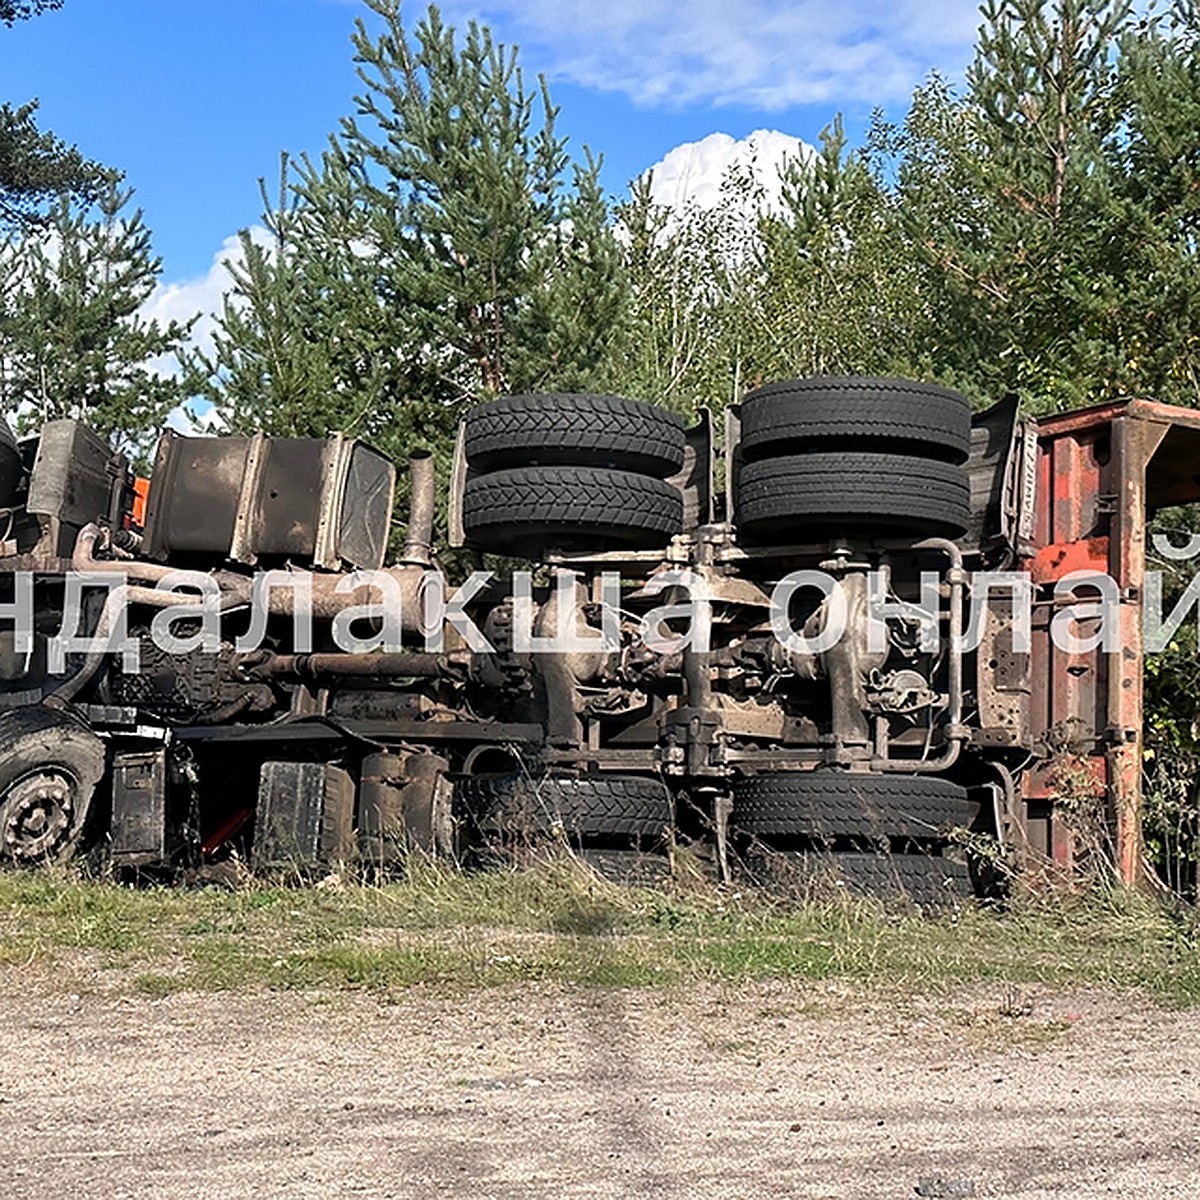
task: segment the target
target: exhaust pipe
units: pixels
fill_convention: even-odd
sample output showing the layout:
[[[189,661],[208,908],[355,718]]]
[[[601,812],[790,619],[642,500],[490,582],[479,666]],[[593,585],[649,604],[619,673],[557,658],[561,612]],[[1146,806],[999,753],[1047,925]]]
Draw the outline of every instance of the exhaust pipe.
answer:
[[[435,508],[435,482],[433,458],[429,451],[421,450],[413,453],[409,462],[410,484],[410,497],[408,531],[400,564],[432,567],[433,527]]]

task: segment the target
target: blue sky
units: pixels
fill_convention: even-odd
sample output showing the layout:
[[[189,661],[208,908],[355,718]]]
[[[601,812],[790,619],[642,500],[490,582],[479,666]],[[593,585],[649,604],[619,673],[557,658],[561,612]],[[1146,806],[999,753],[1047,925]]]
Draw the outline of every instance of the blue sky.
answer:
[[[124,170],[153,231],[166,282],[195,278],[208,271],[226,239],[259,217],[258,176],[276,177],[280,149],[319,151],[357,89],[348,41],[355,17],[367,11],[357,0],[67,0],[61,10],[0,32],[1,97],[17,102],[39,96],[43,123],[91,156]],[[605,184],[613,192],[679,145],[721,130],[739,139],[756,129],[778,129],[812,143],[836,111],[845,111],[851,131],[860,128],[875,103],[901,114],[912,85],[933,65],[955,75],[967,61],[977,19],[970,0],[842,0],[833,6],[826,0],[607,0],[450,0],[442,10],[455,25],[478,15],[505,41],[518,43],[527,72],[545,71],[575,151],[586,142],[606,156]],[[406,11],[414,24],[425,5],[411,4]]]

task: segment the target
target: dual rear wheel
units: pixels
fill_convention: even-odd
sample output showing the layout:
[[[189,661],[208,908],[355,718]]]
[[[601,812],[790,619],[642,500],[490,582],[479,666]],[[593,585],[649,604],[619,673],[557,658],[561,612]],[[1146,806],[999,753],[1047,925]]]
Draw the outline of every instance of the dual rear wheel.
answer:
[[[826,377],[770,383],[749,394],[743,403],[734,495],[735,521],[748,541],[814,542],[841,533],[890,537],[961,536],[970,524],[970,488],[966,469],[971,427],[969,402],[962,395],[936,385],[883,377]],[[465,418],[464,449],[469,473],[463,495],[463,525],[468,542],[480,550],[536,558],[553,549],[576,553],[664,546],[683,527],[683,497],[671,479],[683,469],[687,450],[683,422],[658,406],[613,396],[554,394],[508,397],[478,406]]]
[[[969,828],[979,813],[964,787],[936,775],[912,776],[821,769],[751,775],[735,782],[732,827],[735,838],[744,848],[749,874],[773,888],[810,894],[836,889],[890,900],[904,899],[927,911],[952,906],[973,894],[967,866],[947,855],[952,832]]]
[[[960,537],[969,526],[970,492],[965,463],[969,454],[970,405],[964,396],[943,387],[898,379],[870,377],[828,377],[771,383],[747,395],[741,410],[741,436],[735,480],[735,520],[743,537],[758,542],[807,542],[842,534],[905,538]]]
[[[464,421],[464,448],[469,474],[463,494],[463,526],[469,545],[488,552],[538,559],[551,550],[582,552],[661,547],[683,529],[683,493],[668,480],[683,468],[686,450],[685,428],[679,417],[657,406],[606,395],[547,394],[508,397],[478,406]]]

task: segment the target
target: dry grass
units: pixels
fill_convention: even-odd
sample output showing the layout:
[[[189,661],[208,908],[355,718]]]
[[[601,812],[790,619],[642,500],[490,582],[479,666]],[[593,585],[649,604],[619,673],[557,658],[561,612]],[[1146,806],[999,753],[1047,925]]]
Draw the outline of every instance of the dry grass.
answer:
[[[832,979],[903,998],[980,982],[1013,992],[1023,985],[1141,989],[1168,1005],[1200,1004],[1200,964],[1195,923],[1122,891],[1024,904],[1007,914],[969,909],[936,921],[894,914],[860,901],[785,906],[759,894],[698,887],[663,892],[617,887],[568,861],[516,873],[463,874],[429,865],[416,866],[404,880],[377,886],[342,884],[315,889],[253,883],[237,891],[132,887],[65,874],[0,873],[0,961],[7,986],[165,994],[181,990],[316,989],[482,988],[531,980],[600,987],[649,987],[691,980]]]

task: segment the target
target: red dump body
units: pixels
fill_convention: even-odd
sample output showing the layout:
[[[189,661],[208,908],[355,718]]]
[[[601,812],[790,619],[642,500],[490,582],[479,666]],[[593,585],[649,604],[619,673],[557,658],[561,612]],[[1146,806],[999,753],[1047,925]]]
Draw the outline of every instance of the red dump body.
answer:
[[[1200,412],[1141,400],[1131,400],[1040,419],[1036,425],[1036,455],[1027,459],[1027,470],[1037,470],[1028,547],[1033,556],[1022,560],[1035,585],[1031,671],[1031,734],[1035,742],[1072,741],[1111,799],[1119,872],[1125,883],[1136,884],[1144,874],[1141,838],[1143,681],[1147,519],[1160,508],[1200,501]],[[1070,654],[1054,646],[1048,633],[1053,606],[1048,587],[1069,573],[1088,570],[1110,575],[1120,590],[1120,653]],[[1054,783],[1047,769],[1023,774],[1025,832],[1032,847],[1067,865],[1073,849],[1064,821],[1054,819]]]

